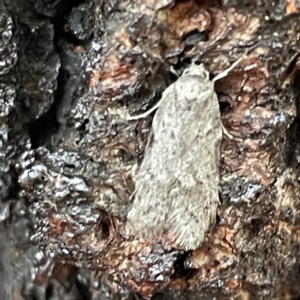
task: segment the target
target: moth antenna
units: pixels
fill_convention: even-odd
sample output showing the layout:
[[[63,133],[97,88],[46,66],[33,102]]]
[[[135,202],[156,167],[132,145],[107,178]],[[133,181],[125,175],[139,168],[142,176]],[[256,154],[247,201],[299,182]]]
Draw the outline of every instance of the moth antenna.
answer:
[[[248,50],[247,49],[241,57],[240,55],[240,58],[229,67],[220,73],[212,79],[213,84],[214,83],[219,80],[227,76],[246,56],[248,52]]]
[[[127,117],[127,120],[137,120],[142,118],[146,118],[148,116],[154,111],[159,108],[159,107],[161,103],[161,99],[160,101],[156,103],[153,107],[144,113],[134,116],[131,116]]]

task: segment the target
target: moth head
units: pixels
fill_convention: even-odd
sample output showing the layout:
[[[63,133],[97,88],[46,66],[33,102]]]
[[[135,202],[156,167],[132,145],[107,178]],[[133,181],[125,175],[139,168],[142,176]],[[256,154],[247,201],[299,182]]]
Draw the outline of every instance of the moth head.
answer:
[[[198,76],[207,80],[209,80],[209,73],[205,68],[203,64],[198,65],[194,64],[193,64],[188,67],[188,68],[184,70],[183,75],[184,76],[194,75]]]

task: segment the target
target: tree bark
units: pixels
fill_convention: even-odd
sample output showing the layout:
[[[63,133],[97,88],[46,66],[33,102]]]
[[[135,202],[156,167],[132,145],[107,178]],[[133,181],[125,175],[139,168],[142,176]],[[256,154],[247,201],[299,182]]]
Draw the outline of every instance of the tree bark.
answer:
[[[0,246],[0,299],[136,299],[140,297],[158,299],[294,299],[300,296],[298,285],[299,271],[299,197],[298,166],[300,151],[298,62],[299,44],[299,1],[201,1],[150,0],[124,1],[115,0],[37,1],[1,0],[1,54],[0,119],[1,125],[0,164],[1,230],[2,242]],[[245,54],[239,64],[224,78],[215,83],[223,124],[230,135],[223,135],[221,150],[219,200],[216,221],[209,229],[201,246],[194,250],[183,249],[170,242],[165,236],[137,238],[128,231],[127,215],[133,205],[136,177],[143,160],[155,112],[143,118],[129,119],[154,107],[166,89],[193,63],[204,64],[212,79]],[[199,164],[199,156],[195,158],[195,165]]]

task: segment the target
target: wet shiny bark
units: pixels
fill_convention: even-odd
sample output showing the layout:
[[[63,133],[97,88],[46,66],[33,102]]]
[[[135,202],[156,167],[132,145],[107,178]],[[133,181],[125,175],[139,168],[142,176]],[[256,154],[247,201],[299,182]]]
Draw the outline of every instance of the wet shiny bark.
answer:
[[[110,0],[45,1],[1,0],[0,5],[0,59],[0,222],[0,299],[134,299],[141,297],[160,299],[296,299],[300,294],[297,284],[299,275],[299,153],[299,88],[298,84],[299,16],[300,3],[296,1],[173,1],[152,0],[126,1]],[[203,63],[213,78],[240,57],[249,48],[246,58],[227,76],[215,84],[218,95],[223,124],[233,138],[223,137],[221,149],[220,183],[220,203],[215,226],[211,227],[201,248],[190,252],[167,247],[150,239],[140,240],[128,234],[126,216],[132,205],[136,174],[141,163],[151,127],[152,115],[139,120],[128,120],[128,116],[142,113],[155,105],[163,92],[192,62]]]

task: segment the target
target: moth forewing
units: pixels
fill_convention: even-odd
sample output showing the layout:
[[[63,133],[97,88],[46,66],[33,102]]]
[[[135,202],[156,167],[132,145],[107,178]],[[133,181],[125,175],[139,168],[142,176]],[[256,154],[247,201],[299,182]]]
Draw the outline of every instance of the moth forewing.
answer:
[[[209,75],[203,65],[191,65],[179,79],[165,90],[152,124],[152,140],[145,152],[143,161],[136,179],[136,188],[133,206],[128,215],[128,220],[133,234],[145,238],[158,238],[163,235],[169,235],[171,239],[175,239],[175,244],[186,249],[194,249],[200,246],[210,225],[215,220],[217,207],[219,202],[218,194],[219,174],[220,144],[222,136],[222,126],[218,100],[214,90],[213,82],[209,81]]]

